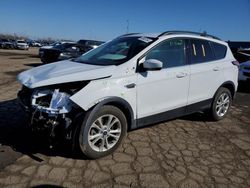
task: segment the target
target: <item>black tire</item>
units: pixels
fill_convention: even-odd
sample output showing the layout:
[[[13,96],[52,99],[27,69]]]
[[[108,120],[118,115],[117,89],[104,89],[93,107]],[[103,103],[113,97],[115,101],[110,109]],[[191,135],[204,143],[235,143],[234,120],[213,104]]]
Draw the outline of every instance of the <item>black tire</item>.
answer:
[[[97,111],[91,111],[86,114],[82,124],[79,130],[78,138],[79,148],[82,153],[89,158],[95,159],[98,158],[108,155],[118,148],[118,147],[121,143],[127,132],[127,121],[125,116],[121,110],[114,106],[106,105],[100,107]],[[97,151],[92,148],[89,142],[89,135],[91,130],[93,129],[92,124],[99,118],[103,118],[108,115],[112,115],[113,116],[119,120],[119,126],[121,131],[119,137],[116,142],[111,148],[107,149],[107,145],[106,142],[105,142],[107,151]],[[114,138],[107,135],[106,136],[106,137],[110,138]],[[103,138],[99,140],[101,141],[100,142],[105,139]]]
[[[215,95],[214,100],[213,98],[213,102],[212,104],[210,113],[211,117],[214,121],[218,121],[224,118],[225,118],[228,113],[229,110],[232,103],[232,95],[228,88],[220,87],[222,88],[219,88]],[[229,100],[228,108],[225,113],[225,114],[218,115],[218,108],[216,108],[216,106],[218,102],[218,101],[223,94],[226,94],[224,95],[228,96]]]

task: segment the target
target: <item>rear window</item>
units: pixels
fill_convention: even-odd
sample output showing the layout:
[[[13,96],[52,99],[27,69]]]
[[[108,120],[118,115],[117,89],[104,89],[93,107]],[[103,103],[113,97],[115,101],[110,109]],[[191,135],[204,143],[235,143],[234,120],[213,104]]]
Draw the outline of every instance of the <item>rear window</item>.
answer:
[[[226,56],[227,48],[226,46],[218,43],[212,42],[210,43],[213,45],[214,49],[214,51],[216,59],[222,59]]]
[[[191,51],[192,63],[196,64],[197,63],[201,63],[211,61],[215,59],[212,49],[209,43],[209,41],[197,39],[191,39]]]

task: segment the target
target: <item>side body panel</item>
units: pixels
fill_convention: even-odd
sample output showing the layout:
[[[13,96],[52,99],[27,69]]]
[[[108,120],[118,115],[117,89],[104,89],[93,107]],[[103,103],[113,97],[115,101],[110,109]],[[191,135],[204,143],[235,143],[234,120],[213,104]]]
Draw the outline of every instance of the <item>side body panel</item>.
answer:
[[[91,81],[90,83],[77,93],[70,98],[71,100],[82,108],[86,111],[90,109],[92,107],[105,99],[114,97],[118,97],[123,99],[129,103],[133,111],[133,116],[136,117],[136,88],[128,88],[127,85],[131,84],[136,82],[136,74],[132,75],[119,78],[109,78]]]
[[[195,64],[191,64],[190,67],[191,74],[190,79],[190,84],[188,101],[188,105],[213,98],[218,88],[226,82],[230,82],[234,83],[235,88],[237,88],[238,70],[237,66],[233,65],[231,62],[235,60],[233,56],[229,47],[223,42],[224,43],[222,44],[227,46],[227,53],[223,59],[207,62]]]
[[[191,74],[190,79],[190,86],[189,91],[188,104],[192,104],[205,100],[212,98],[217,90],[225,81],[223,71],[222,62],[220,61],[215,61],[211,62],[208,62],[190,65]]]
[[[179,67],[172,68],[168,68],[157,71],[149,71],[142,73],[138,73],[137,88],[137,118],[141,118],[155,114],[164,112],[178,108],[183,107],[187,105],[188,90],[189,82],[189,66],[187,65]],[[179,77],[179,75],[183,75],[183,77]]]

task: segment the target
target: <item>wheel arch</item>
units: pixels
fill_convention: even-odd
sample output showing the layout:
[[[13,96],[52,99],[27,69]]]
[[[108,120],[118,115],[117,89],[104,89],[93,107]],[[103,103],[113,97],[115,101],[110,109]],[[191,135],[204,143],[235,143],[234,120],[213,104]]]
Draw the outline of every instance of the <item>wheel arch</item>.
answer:
[[[232,81],[229,81],[225,82],[218,87],[218,88],[214,94],[212,100],[212,104],[214,100],[217,93],[219,89],[223,87],[229,89],[229,90],[231,94],[232,98],[234,98],[236,92],[235,89],[235,85]]]
[[[118,97],[111,97],[104,99],[90,109],[94,112],[93,113],[99,109],[101,107],[105,105],[111,105],[116,107],[120,109],[124,114],[126,118],[128,127],[127,126],[128,131],[136,128],[136,125],[133,110],[131,106],[127,101],[122,98]]]
[[[219,88],[223,87],[229,89],[229,90],[231,94],[232,98],[234,98],[236,92],[236,88],[234,83],[231,81],[226,81],[228,82],[224,82],[217,90],[215,94],[216,94],[219,89]]]
[[[112,105],[120,109],[124,114],[126,118],[127,122],[127,131],[131,130],[136,128],[136,122],[134,118],[133,110],[130,104],[125,100],[119,97],[110,97],[102,100],[100,102],[93,106],[87,111],[83,111],[79,112],[77,116],[77,120],[74,126],[73,128],[72,126],[73,133],[72,146],[72,150],[76,149],[79,150],[77,147],[79,141],[77,136],[80,131],[81,127],[81,122],[83,122],[87,115],[89,118],[87,119],[91,119],[91,115],[92,117],[102,106],[107,105]],[[87,146],[83,145],[79,147],[85,147]],[[88,123],[88,120],[86,120],[86,123]]]

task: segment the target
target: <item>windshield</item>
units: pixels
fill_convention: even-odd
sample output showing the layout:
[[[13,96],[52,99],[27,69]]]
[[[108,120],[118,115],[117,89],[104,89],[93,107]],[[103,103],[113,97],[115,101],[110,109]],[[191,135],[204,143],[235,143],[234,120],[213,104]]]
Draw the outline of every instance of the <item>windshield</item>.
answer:
[[[25,43],[25,41],[17,41],[17,43]]]
[[[140,37],[121,37],[123,38],[118,38],[110,42],[106,43],[99,47],[79,57],[74,60],[75,61],[88,64],[97,65],[118,65],[123,63],[127,61],[133,57],[148,46],[155,40],[154,38]]]

